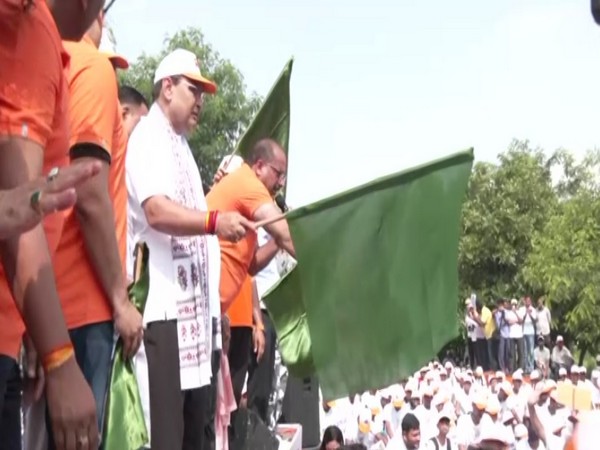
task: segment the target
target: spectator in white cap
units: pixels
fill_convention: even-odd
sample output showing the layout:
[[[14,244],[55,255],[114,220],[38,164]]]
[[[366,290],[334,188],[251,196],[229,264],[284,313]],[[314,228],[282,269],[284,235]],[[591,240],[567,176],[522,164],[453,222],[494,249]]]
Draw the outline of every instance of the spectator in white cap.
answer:
[[[216,93],[216,84],[203,76],[196,55],[188,50],[177,49],[166,55],[156,69],[153,88],[154,102],[147,116],[141,119],[130,137],[126,161],[126,178],[128,194],[128,274],[133,275],[132,249],[139,242],[145,242],[149,248],[150,288],[144,313],[144,342],[136,358],[135,366],[152,450],[184,448],[206,449],[214,445],[214,409],[216,394],[216,379],[220,366],[221,337],[219,333],[221,317],[219,291],[220,267],[220,252],[217,237],[234,241],[241,239],[253,224],[236,212],[208,210],[200,174],[187,139],[199,123],[205,93]],[[193,314],[186,314],[188,301],[194,303]],[[182,367],[179,361],[193,361]]]
[[[551,362],[553,373],[557,373],[560,367],[564,367],[566,368],[572,365],[574,361],[571,353],[569,349],[565,346],[563,337],[559,334],[556,339],[556,346],[552,349],[551,358]]]
[[[546,347],[544,337],[540,335],[537,339],[537,346],[534,350],[534,358],[535,368],[543,374],[544,378],[548,377],[550,373],[550,356],[551,358],[550,350]]]
[[[574,364],[570,367],[569,372],[570,378],[573,384],[577,385],[580,379],[579,372],[579,367]]]
[[[562,367],[561,367],[558,372],[558,380],[561,381],[565,381],[567,376],[567,372],[566,368]]]

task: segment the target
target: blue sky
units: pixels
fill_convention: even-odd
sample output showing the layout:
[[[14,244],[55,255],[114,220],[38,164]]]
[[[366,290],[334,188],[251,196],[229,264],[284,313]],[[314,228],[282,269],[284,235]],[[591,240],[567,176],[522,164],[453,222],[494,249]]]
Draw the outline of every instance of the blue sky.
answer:
[[[550,151],[562,146],[579,155],[599,144],[600,92],[600,28],[595,25],[589,11],[589,0],[428,0],[372,0],[368,2],[351,0],[117,0],[109,16],[119,51],[131,60],[141,54],[158,52],[166,35],[188,26],[200,26],[211,45],[243,71],[248,89],[265,95],[289,56],[295,57],[291,96],[292,110],[288,203],[296,207],[384,175],[473,146],[478,160],[492,161],[515,138],[525,139]]]

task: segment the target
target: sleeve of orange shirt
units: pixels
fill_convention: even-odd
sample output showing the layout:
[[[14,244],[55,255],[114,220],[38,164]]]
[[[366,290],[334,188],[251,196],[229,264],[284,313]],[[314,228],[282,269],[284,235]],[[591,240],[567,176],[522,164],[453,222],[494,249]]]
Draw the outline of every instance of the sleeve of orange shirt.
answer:
[[[52,45],[40,44],[45,40],[51,40],[50,36],[45,34],[44,14],[50,14],[44,6],[29,12],[20,12],[28,15],[27,20],[15,17],[14,14],[0,15],[0,136],[23,137],[45,147],[52,133],[52,128],[56,107],[56,99],[61,87],[62,77],[61,69],[56,63],[57,55]],[[19,24],[18,28],[13,25],[16,20]]]
[[[105,151],[106,155],[91,155],[87,154],[84,156],[95,156],[105,160],[107,155],[109,164],[113,148],[113,134],[118,110],[114,100],[118,98],[117,85],[114,71],[108,59],[102,57],[99,53],[98,58],[93,58],[82,68],[70,75],[71,80],[69,88],[70,96],[70,129],[71,135],[69,145],[71,149],[80,144],[91,144],[99,147]]]
[[[259,179],[251,173],[250,168],[242,177],[238,192],[239,194],[236,198],[236,210],[241,214],[250,220],[254,220],[254,214],[258,208],[264,205],[264,204],[273,203],[273,200],[265,187]]]

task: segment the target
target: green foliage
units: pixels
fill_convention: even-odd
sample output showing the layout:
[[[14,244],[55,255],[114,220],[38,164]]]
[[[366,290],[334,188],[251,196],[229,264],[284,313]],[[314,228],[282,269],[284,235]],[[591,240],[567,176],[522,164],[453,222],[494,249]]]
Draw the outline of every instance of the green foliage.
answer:
[[[571,191],[568,198],[562,201],[557,211],[549,220],[543,230],[535,234],[533,251],[529,255],[524,271],[525,277],[531,285],[545,292],[550,305],[564,330],[577,339],[578,345],[595,347],[599,343],[600,333],[597,325],[600,321],[600,224],[598,220],[600,216],[600,197],[596,188],[588,180],[587,186],[579,181],[573,182],[565,181],[572,186],[580,185],[575,191]],[[578,173],[584,173],[591,167],[578,167]],[[584,161],[583,166],[590,163]]]
[[[462,289],[465,297],[473,290],[487,303],[498,298],[516,296],[527,288],[521,275],[521,270],[532,247],[532,237],[537,230],[541,230],[555,208],[557,198],[552,186],[551,171],[543,152],[538,149],[531,149],[526,142],[514,141],[505,153],[499,155],[500,164],[477,163],[472,173],[467,199],[463,211],[463,235],[460,243],[459,266]]]
[[[197,55],[200,62],[203,75],[217,83],[218,89],[216,95],[206,95],[200,124],[190,138],[189,143],[201,173],[202,180],[209,184],[222,157],[233,152],[236,143],[258,109],[261,100],[255,93],[247,95],[243,75],[229,60],[222,58],[210,44],[206,43],[202,32],[195,28],[189,28],[178,32],[165,40],[164,49],[157,55],[142,54],[128,70],[120,73],[120,83],[133,86],[145,95],[148,100],[152,100],[153,77],[156,67],[165,55],[177,48],[184,48],[193,52]]]
[[[598,174],[600,167],[600,152],[590,151],[579,163],[569,151],[560,149],[547,158],[540,149],[531,149],[527,142],[514,141],[508,150],[500,155],[498,164],[478,163],[473,170],[466,202],[463,211],[463,235],[460,243],[459,270],[462,297],[458,307],[459,312],[463,309],[463,299],[474,290],[487,305],[499,298],[518,298],[527,294],[535,298],[544,295],[553,313],[554,328],[572,338],[580,349],[595,352],[600,341],[600,270],[600,190]]]

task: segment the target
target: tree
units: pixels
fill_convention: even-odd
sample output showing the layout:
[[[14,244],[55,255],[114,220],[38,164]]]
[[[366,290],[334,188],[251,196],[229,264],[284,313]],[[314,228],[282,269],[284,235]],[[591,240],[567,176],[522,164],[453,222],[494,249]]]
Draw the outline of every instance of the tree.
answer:
[[[156,67],[163,57],[176,48],[182,48],[192,51],[198,56],[203,74],[217,83],[218,89],[216,94],[205,96],[200,124],[189,139],[189,143],[201,173],[202,180],[209,185],[223,155],[232,153],[236,143],[247,126],[260,105],[260,97],[255,93],[247,94],[243,76],[239,70],[228,60],[223,58],[205,40],[201,30],[194,28],[187,28],[166,39],[164,49],[157,55],[142,54],[127,71],[120,73],[120,82],[134,87],[144,94],[148,100],[152,99],[153,78]]]
[[[532,250],[527,259],[523,274],[529,284],[544,292],[557,320],[558,327],[574,337],[581,351],[580,359],[583,360],[587,349],[596,348],[600,341],[600,331],[597,326],[600,320],[600,221],[600,188],[594,174],[598,172],[599,164],[597,152],[590,152],[579,166],[569,154],[564,152],[557,156],[563,159],[564,174],[557,186],[563,198],[555,213],[548,221],[544,228],[535,232]]]
[[[486,301],[526,294],[529,288],[522,275],[522,269],[532,247],[532,240],[535,233],[543,228],[557,204],[557,197],[552,185],[551,169],[553,161],[546,158],[542,150],[530,148],[527,142],[513,141],[507,151],[499,155],[499,164],[477,163],[472,174],[466,201],[463,210],[463,232],[459,249],[459,273],[463,298],[475,290],[479,299]]]

